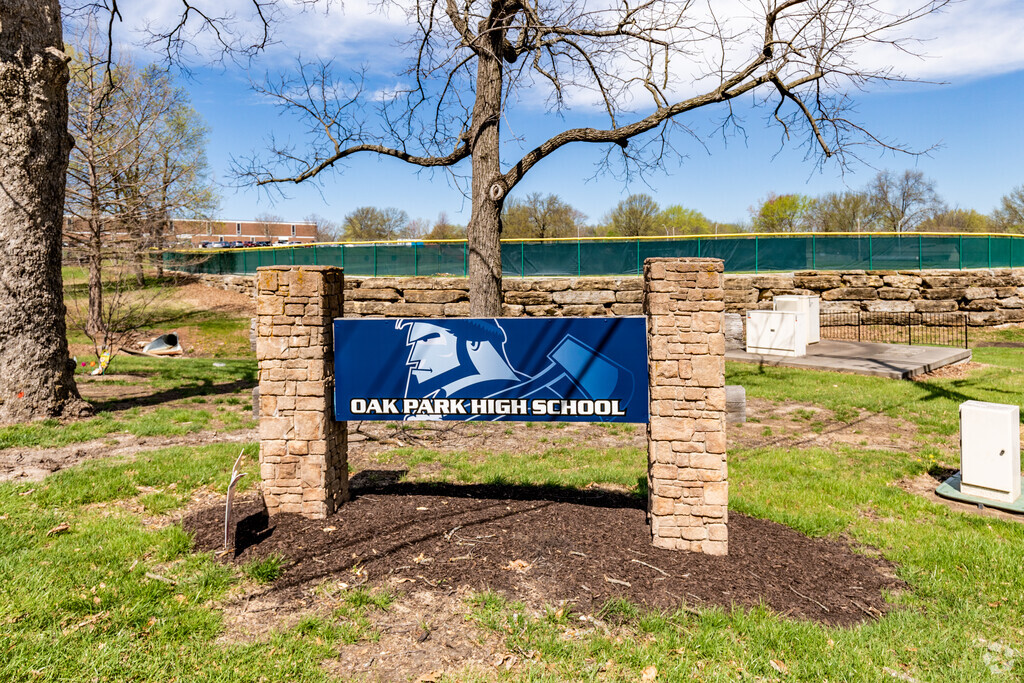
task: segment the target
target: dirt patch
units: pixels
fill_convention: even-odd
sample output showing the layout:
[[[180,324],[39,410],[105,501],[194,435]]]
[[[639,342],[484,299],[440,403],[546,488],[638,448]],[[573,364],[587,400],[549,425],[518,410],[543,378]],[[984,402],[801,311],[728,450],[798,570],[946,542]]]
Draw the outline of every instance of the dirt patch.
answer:
[[[979,370],[985,366],[984,364],[970,361],[948,365],[930,372],[912,377],[912,381],[928,381],[936,379],[963,379],[975,371]]]
[[[943,498],[936,493],[936,488],[958,470],[940,467],[932,472],[923,473],[915,477],[904,478],[897,482],[897,486],[907,492],[924,497],[931,501],[942,505],[950,509],[966,513],[1020,523],[1024,523],[1024,515],[1016,514],[986,506],[982,508],[975,504]]]
[[[223,313],[255,315],[255,301],[253,296],[237,292],[209,287],[202,284],[193,282],[174,289],[174,301],[179,304],[183,304],[185,308]]]
[[[917,429],[914,425],[893,419],[881,414],[852,408],[843,421],[837,420],[833,411],[809,404],[779,403],[757,398],[747,398],[747,423],[727,425],[728,445],[752,448],[768,447],[791,448],[827,448],[840,444],[877,449],[886,449],[908,452],[916,451],[922,445],[916,438]]]
[[[326,520],[307,520],[294,514],[267,519],[261,502],[251,495],[238,503],[235,563],[279,553],[290,561],[286,573],[272,587],[284,597],[298,597],[325,580],[351,581],[357,575],[372,583],[396,585],[400,589],[448,594],[457,590],[498,591],[535,607],[570,602],[589,615],[616,596],[656,609],[709,605],[752,607],[764,603],[781,614],[836,625],[850,625],[889,610],[882,592],[902,589],[889,563],[854,552],[844,541],[809,538],[781,525],[732,513],[730,517],[730,555],[720,558],[651,548],[643,501],[633,496],[608,492],[531,487],[395,483],[400,472],[361,473],[353,478],[354,500]],[[212,506],[186,515],[182,525],[195,535],[198,550],[215,550],[223,543],[223,510]],[[387,481],[393,482],[363,487],[363,481]]]
[[[410,591],[392,605],[387,613],[375,612],[374,627],[381,635],[376,643],[359,643],[342,647],[337,658],[326,664],[327,671],[345,679],[353,676],[372,680],[401,681],[409,680],[411,674],[422,679],[435,680],[443,673],[471,668],[480,674],[498,658],[499,664],[509,662],[510,654],[502,648],[500,638],[493,632],[468,624],[464,604],[469,592],[463,589],[442,594],[431,590]]]
[[[257,439],[257,430],[243,430],[230,433],[204,431],[180,436],[158,437],[138,437],[128,434],[111,435],[107,438],[60,447],[40,448],[22,448],[18,447],[0,450],[0,481],[28,482],[41,480],[48,475],[92,459],[134,455],[142,451],[184,445],[204,445],[214,443],[246,443]]]
[[[322,663],[325,671],[345,679],[385,681],[434,680],[447,672],[473,670],[478,678],[487,678],[486,669],[509,668],[517,663],[516,655],[503,649],[499,635],[468,622],[466,601],[470,591],[453,589],[447,592],[428,590],[409,590],[384,610],[371,608],[364,615],[375,638],[339,647],[337,656]],[[301,597],[286,598],[274,588],[257,587],[233,598],[222,606],[224,630],[218,640],[226,644],[265,640],[275,631],[294,627],[305,616],[316,615],[331,620],[333,609],[343,605],[344,589],[340,589],[338,582],[326,582]]]

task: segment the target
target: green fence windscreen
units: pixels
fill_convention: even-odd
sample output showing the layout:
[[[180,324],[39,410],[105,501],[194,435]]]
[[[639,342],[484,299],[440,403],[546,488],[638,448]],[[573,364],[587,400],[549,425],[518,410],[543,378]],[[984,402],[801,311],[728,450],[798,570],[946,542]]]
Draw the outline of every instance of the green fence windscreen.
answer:
[[[503,242],[501,248],[502,267],[505,277],[635,275],[641,273],[644,260],[654,257],[711,257],[723,259],[727,273],[787,272],[803,270],[902,270],[1024,267],[1024,237],[1004,235],[939,235],[910,233],[900,235],[878,234],[817,234],[649,239],[600,239]],[[467,243],[409,243],[337,244],[251,249],[167,252],[163,256],[167,268],[215,274],[254,274],[259,267],[274,265],[330,265],[343,267],[348,274],[358,276],[422,276],[443,275],[464,276],[468,274]]]

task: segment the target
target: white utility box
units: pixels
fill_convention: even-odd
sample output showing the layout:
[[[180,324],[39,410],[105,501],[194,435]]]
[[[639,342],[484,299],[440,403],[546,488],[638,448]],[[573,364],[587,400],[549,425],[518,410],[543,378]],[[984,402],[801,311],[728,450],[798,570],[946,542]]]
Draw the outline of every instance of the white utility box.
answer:
[[[775,311],[792,311],[802,314],[807,323],[807,344],[820,342],[820,297],[809,295],[778,295],[773,298],[773,306]]]
[[[746,312],[746,351],[750,353],[789,356],[806,356],[807,334],[807,325],[803,314],[789,311],[769,311],[758,310]]]
[[[1008,503],[1014,502],[1021,495],[1020,434],[1019,407],[971,400],[960,404],[961,448],[961,493]]]

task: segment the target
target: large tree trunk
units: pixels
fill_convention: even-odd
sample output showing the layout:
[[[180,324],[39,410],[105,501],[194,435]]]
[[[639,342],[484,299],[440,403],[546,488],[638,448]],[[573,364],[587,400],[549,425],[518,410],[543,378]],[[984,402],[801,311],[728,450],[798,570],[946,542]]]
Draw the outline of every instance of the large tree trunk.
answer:
[[[500,179],[499,128],[502,84],[501,44],[504,31],[498,30],[479,31],[489,45],[486,53],[478,56],[477,90],[473,113],[473,129],[470,133],[472,149],[472,214],[467,230],[470,297],[470,315],[476,317],[496,317],[502,315],[502,269],[500,249],[501,211],[506,191]]]
[[[89,407],[79,398],[68,353],[61,267],[65,173],[72,142],[67,132],[67,87],[69,72],[63,49],[60,9],[57,0],[0,0],[0,205],[0,369],[0,423],[80,414]]]

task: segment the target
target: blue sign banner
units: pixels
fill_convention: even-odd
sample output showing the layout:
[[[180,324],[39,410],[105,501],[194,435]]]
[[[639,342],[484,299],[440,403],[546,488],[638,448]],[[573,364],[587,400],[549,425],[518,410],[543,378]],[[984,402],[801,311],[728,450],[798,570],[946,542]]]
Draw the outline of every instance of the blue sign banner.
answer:
[[[643,423],[648,421],[648,374],[647,325],[645,317],[610,317],[602,318],[499,318],[335,319],[334,324],[335,364],[335,416],[337,420],[482,420],[624,422]]]

